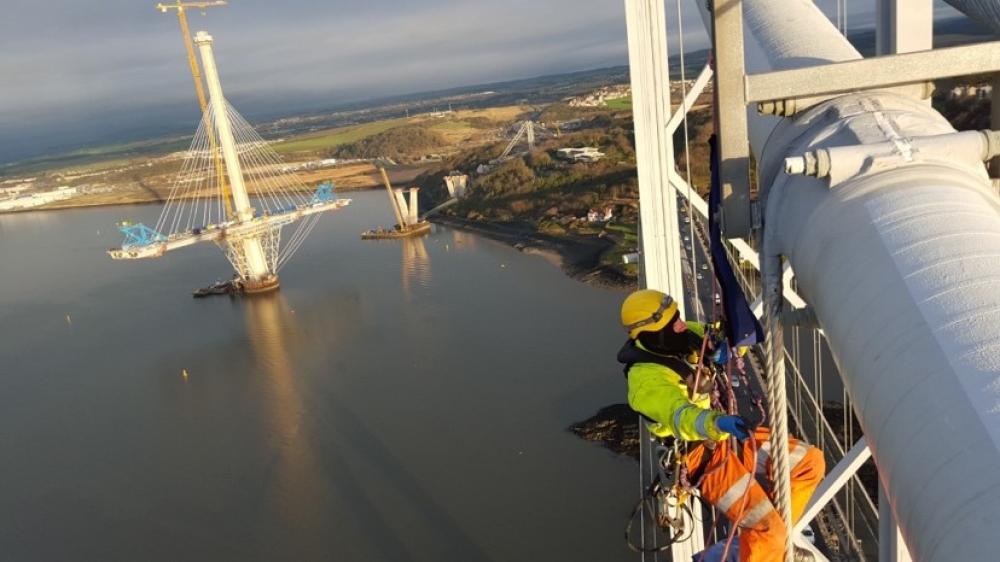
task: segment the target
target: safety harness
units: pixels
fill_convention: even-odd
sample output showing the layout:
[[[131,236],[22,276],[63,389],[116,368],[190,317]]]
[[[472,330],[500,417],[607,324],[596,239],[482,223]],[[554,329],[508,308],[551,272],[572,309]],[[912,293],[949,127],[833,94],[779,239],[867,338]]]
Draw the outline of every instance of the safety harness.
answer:
[[[619,351],[617,357],[618,362],[624,364],[624,374],[627,380],[628,373],[632,366],[637,363],[650,363],[659,364],[672,370],[685,379],[690,375],[694,373],[694,367],[682,357],[678,355],[666,355],[654,353],[641,348],[637,346],[635,340],[628,339]]]
[[[695,525],[690,499],[695,496],[696,484],[691,484],[687,468],[687,442],[675,437],[671,442],[661,440],[655,448],[655,473],[646,492],[634,508],[627,522],[625,532],[626,545],[634,551],[648,553],[660,552],[670,548],[672,544],[686,540],[694,531]],[[637,363],[659,364],[675,372],[689,389],[692,384],[698,385],[698,373],[701,368],[707,341],[711,336],[711,330],[706,329],[700,346],[697,365],[693,365],[679,354],[663,355],[643,349],[632,339],[627,340],[618,353],[617,360],[624,365],[624,373],[626,380],[631,367]],[[633,540],[633,527],[637,516],[643,509],[647,511],[651,519],[667,534],[666,539],[656,547],[648,547]],[[637,412],[648,423],[659,423],[641,412]],[[705,382],[714,385],[714,373]]]

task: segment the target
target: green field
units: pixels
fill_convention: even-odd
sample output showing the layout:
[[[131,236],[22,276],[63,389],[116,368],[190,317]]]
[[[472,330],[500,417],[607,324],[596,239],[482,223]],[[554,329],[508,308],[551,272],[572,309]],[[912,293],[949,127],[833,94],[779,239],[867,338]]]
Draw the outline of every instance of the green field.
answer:
[[[433,130],[455,131],[456,130],[465,131],[473,128],[469,122],[461,120],[448,120],[450,121],[445,121],[434,124],[429,128]]]
[[[334,148],[341,145],[355,142],[379,133],[406,125],[409,120],[405,118],[398,118],[352,126],[342,127],[317,132],[302,136],[296,139],[276,144],[272,146],[278,153],[306,152]]]
[[[610,109],[617,110],[626,110],[632,108],[632,99],[630,95],[628,97],[610,100],[606,102],[606,106]]]

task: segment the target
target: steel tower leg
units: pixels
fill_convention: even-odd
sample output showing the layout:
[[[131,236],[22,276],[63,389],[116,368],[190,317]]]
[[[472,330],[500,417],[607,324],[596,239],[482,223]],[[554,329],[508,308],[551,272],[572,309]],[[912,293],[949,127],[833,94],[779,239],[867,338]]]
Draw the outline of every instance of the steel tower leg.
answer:
[[[681,266],[680,241],[676,195],[669,185],[670,172],[674,169],[672,136],[666,128],[671,116],[665,12],[663,0],[625,0],[636,147],[637,172],[640,195],[640,239],[642,258],[641,282],[646,287],[664,291],[674,296],[683,316],[685,303]],[[671,546],[671,559],[677,562],[687,561],[704,548],[704,536],[699,513],[690,538]],[[644,430],[640,434],[641,487],[647,486],[656,470],[652,444]],[[655,529],[655,522],[643,519],[643,531]],[[643,556],[643,560],[658,560],[657,555]],[[694,509],[701,509],[695,501]]]
[[[662,3],[655,0],[626,0],[630,69],[637,157],[637,172],[640,195],[640,217],[642,228],[643,275],[646,287],[665,291],[675,296],[682,313],[684,304],[681,270],[679,229],[676,196],[669,186],[670,171],[674,168],[672,136],[666,131],[670,116],[668,69],[665,14]]]
[[[206,81],[209,90],[211,107],[215,117],[215,122],[235,206],[238,221],[244,222],[252,219],[254,214],[244,182],[241,166],[238,156],[219,77],[212,49],[213,37],[201,30],[195,36],[194,40],[200,51]],[[275,277],[269,267],[260,239],[255,237],[231,243],[240,245],[247,270],[238,272],[249,281],[255,283],[266,282]]]

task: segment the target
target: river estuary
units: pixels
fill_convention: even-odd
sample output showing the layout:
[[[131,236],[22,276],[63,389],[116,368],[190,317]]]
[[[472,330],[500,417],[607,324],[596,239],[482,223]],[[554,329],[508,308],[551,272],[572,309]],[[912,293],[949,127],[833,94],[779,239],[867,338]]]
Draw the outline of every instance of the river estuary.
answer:
[[[154,205],[0,215],[0,549],[2,560],[231,560],[444,561],[632,560],[622,541],[623,522],[638,492],[635,464],[571,435],[566,427],[625,397],[624,380],[614,358],[623,338],[616,319],[622,293],[594,288],[568,278],[546,260],[470,234],[439,227],[426,239],[401,241],[360,241],[362,229],[392,222],[383,192],[352,193],[353,205],[324,219],[281,274],[282,290],[262,297],[192,299],[191,290],[232,274],[222,252],[210,244],[179,251],[158,260],[114,262],[103,252],[122,240],[113,224],[124,217],[154,224],[160,208]]]

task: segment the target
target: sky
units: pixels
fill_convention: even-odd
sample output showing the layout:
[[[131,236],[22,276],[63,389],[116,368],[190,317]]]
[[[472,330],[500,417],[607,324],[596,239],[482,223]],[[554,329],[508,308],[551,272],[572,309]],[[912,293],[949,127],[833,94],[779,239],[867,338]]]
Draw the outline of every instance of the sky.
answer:
[[[623,0],[230,0],[229,6],[189,12],[192,31],[207,30],[215,37],[215,51],[227,99],[248,117],[286,113],[285,108],[324,108],[358,100],[627,64]],[[187,131],[197,119],[198,111],[176,16],[157,11],[152,0],[5,0],[0,24],[0,162],[75,145]],[[707,41],[692,0],[682,0],[685,46],[690,51],[707,47]],[[850,22],[870,26],[872,0],[849,1]],[[671,27],[676,25],[676,0],[666,0]],[[836,13],[834,0],[819,0],[828,14]]]

